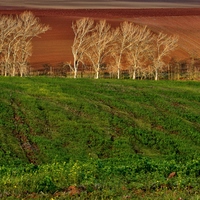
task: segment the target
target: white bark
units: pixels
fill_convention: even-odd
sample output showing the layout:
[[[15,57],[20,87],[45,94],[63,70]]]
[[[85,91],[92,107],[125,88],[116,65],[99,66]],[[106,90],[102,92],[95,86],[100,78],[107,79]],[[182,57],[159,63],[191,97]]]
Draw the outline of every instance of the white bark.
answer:
[[[88,43],[89,47],[87,51],[84,52],[84,54],[90,62],[96,73],[96,74],[95,78],[99,79],[99,75],[101,68],[102,65],[111,53],[113,51],[112,47],[114,39],[115,39],[118,34],[118,30],[116,29],[111,29],[111,26],[105,21],[107,20],[101,20],[96,24],[95,29],[91,34],[92,35],[88,35],[89,39],[90,42]]]
[[[113,52],[113,56],[115,60],[117,69],[117,77],[119,80],[120,76],[120,72],[122,67],[122,58],[123,58],[127,55],[128,51],[128,50],[133,44],[135,35],[138,30],[139,27],[134,25],[133,23],[125,21],[126,22],[121,23],[119,29],[119,34],[117,37],[117,44],[115,47],[115,51]]]
[[[133,74],[132,78],[135,79],[136,79],[136,71],[140,70],[142,66],[143,65],[144,65],[148,57],[147,54],[150,48],[150,44],[152,40],[152,34],[151,32],[146,26],[142,27],[137,26],[137,28],[135,34],[134,34],[132,39],[133,43],[132,44],[129,48],[128,56],[127,58],[130,64],[131,68],[132,72],[133,70]]]
[[[37,36],[40,34],[46,32],[51,27],[43,25],[39,23],[39,19],[34,16],[31,12],[26,11],[19,15],[13,16],[4,16],[0,18],[0,51],[1,55],[0,60],[4,64],[4,68],[0,70],[5,71],[4,75],[8,75],[15,76],[19,71],[20,75],[21,75],[27,72],[27,65],[28,59],[31,54],[31,42],[32,38]]]
[[[155,80],[158,80],[158,72],[163,69],[162,68],[164,64],[164,57],[168,56],[171,52],[172,51],[178,46],[178,36],[174,35],[175,36],[168,36],[168,35],[161,32],[156,36],[154,36],[154,42],[152,48],[152,52],[153,66],[155,73]]]
[[[72,52],[74,60],[73,65],[74,78],[77,78],[77,74],[80,61],[81,62],[83,63],[83,57],[84,51],[87,51],[88,45],[89,40],[88,35],[94,28],[93,26],[94,24],[94,20],[87,18],[82,18],[72,23],[72,27],[74,34],[74,39],[72,47]]]

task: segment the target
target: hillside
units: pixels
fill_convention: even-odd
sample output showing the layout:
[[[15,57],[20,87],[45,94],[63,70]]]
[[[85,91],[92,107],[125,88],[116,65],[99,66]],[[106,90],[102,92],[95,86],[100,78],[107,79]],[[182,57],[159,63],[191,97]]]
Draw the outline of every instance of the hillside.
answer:
[[[82,197],[94,199],[96,195],[103,198],[121,198],[126,195],[136,199],[142,196],[147,198],[153,195],[155,200],[162,194],[164,199],[174,195],[174,197],[192,197],[197,198],[199,194],[200,176],[200,119],[199,115],[200,109],[199,82],[176,82],[162,81],[158,82],[150,81],[114,80],[72,79],[37,77],[22,78],[0,77],[1,88],[0,111],[0,173],[1,177],[0,184],[0,195],[5,199],[9,196],[24,198],[25,197],[33,198],[33,194],[40,196],[53,197],[63,194],[65,199],[70,195],[68,187],[83,185],[78,190]],[[167,178],[172,171],[177,175],[171,179]]]
[[[157,32],[162,31],[169,34],[175,34],[179,35],[179,47],[176,51],[175,54],[173,54],[175,58],[179,59],[183,59],[194,55],[198,57],[200,56],[200,16],[194,15],[196,16],[171,16],[157,17],[153,17],[145,18],[147,17],[142,17],[138,19],[134,19],[134,22],[136,22],[140,24],[148,25],[151,29]]]
[[[162,31],[169,34],[175,34],[179,35],[179,47],[173,55],[177,60],[181,60],[186,59],[192,55],[199,57],[200,55],[200,17],[199,13],[200,9],[195,9],[132,9],[118,10],[120,9],[100,10],[97,9],[93,10],[70,10],[60,11],[49,12],[46,17],[42,13],[41,18],[43,22],[48,24],[52,27],[52,31],[47,32],[46,34],[42,36],[42,39],[35,39],[34,44],[34,53],[31,59],[32,62],[35,62],[35,60],[43,62],[45,60],[50,63],[57,63],[65,61],[71,61],[73,60],[70,46],[71,47],[73,40],[74,35],[71,28],[71,23],[78,18],[83,17],[89,17],[97,19],[101,18],[112,19],[108,21],[115,26],[119,25],[123,21],[132,21],[139,24],[148,25],[152,30],[157,32]],[[67,27],[64,30],[63,27]],[[39,52],[43,52],[42,54]]]
[[[152,8],[150,9],[32,9],[33,13],[40,18],[41,22],[50,25],[52,29],[44,34],[39,38],[35,38],[33,42],[33,54],[30,60],[32,70],[36,68],[43,68],[43,64],[49,64],[56,68],[60,63],[73,61],[71,50],[74,35],[71,26],[71,22],[82,17],[89,17],[97,19],[104,18],[108,20],[112,25],[117,26],[121,21],[129,20],[136,23],[148,25],[153,30],[157,32],[162,31],[171,34],[176,34],[180,36],[179,47],[173,55],[177,61],[184,60],[191,56],[200,57],[200,8],[162,8],[158,9]],[[0,10],[0,13],[5,14],[22,12],[24,8],[19,9],[21,10]]]

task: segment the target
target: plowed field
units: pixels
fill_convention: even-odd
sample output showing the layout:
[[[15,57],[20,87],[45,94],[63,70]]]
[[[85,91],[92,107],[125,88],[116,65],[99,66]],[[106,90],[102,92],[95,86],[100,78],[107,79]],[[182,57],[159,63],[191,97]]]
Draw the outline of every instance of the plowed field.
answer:
[[[159,9],[67,9],[69,10],[63,9],[62,10],[56,9],[32,9],[33,13],[40,18],[41,22],[50,25],[52,29],[38,38],[34,39],[33,44],[33,54],[30,60],[31,65],[35,68],[42,67],[43,64],[50,64],[55,66],[59,63],[72,60],[71,47],[73,40],[73,33],[71,27],[72,21],[82,17],[89,17],[97,19],[104,18],[114,25],[118,25],[121,21],[129,20],[139,24],[144,24],[149,26],[153,31],[162,31],[171,34],[177,34],[180,36],[179,47],[173,55],[178,60],[185,59],[192,54],[200,55],[200,8],[161,8]],[[24,9],[14,10],[16,9],[8,10],[1,9],[0,14],[19,13]]]

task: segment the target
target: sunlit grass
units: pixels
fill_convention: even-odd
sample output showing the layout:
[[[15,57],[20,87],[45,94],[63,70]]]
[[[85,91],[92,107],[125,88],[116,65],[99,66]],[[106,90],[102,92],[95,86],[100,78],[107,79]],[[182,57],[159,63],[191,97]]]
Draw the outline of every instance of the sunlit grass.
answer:
[[[59,199],[120,199],[124,198],[139,199],[159,199],[160,195],[164,199],[175,199],[181,197],[186,199],[190,196],[194,199],[199,199],[200,153],[200,109],[199,82],[153,81],[115,80],[72,79],[39,77],[28,77],[24,78],[14,77],[0,77],[1,90],[0,109],[0,157],[0,189],[0,197],[5,199],[9,197],[18,198],[34,198],[43,199],[56,198],[57,194]],[[83,186],[80,195],[71,197],[68,190],[69,185]],[[167,176],[175,170],[176,176],[168,181]]]

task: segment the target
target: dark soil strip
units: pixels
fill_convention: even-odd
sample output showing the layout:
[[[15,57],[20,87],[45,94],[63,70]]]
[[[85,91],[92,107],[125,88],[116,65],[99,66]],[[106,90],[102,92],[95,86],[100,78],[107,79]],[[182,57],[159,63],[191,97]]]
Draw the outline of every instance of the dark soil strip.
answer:
[[[30,163],[37,164],[37,159],[36,154],[39,150],[38,146],[35,143],[31,142],[28,136],[30,133],[30,128],[28,124],[25,119],[25,115],[20,108],[20,104],[13,98],[11,96],[11,104],[13,111],[13,122],[15,126],[15,129],[13,130],[13,134],[18,140],[20,144],[23,151],[24,151],[27,158]],[[28,129],[26,128],[22,128],[23,126],[25,127],[29,127]],[[21,113],[19,116],[19,112]]]

